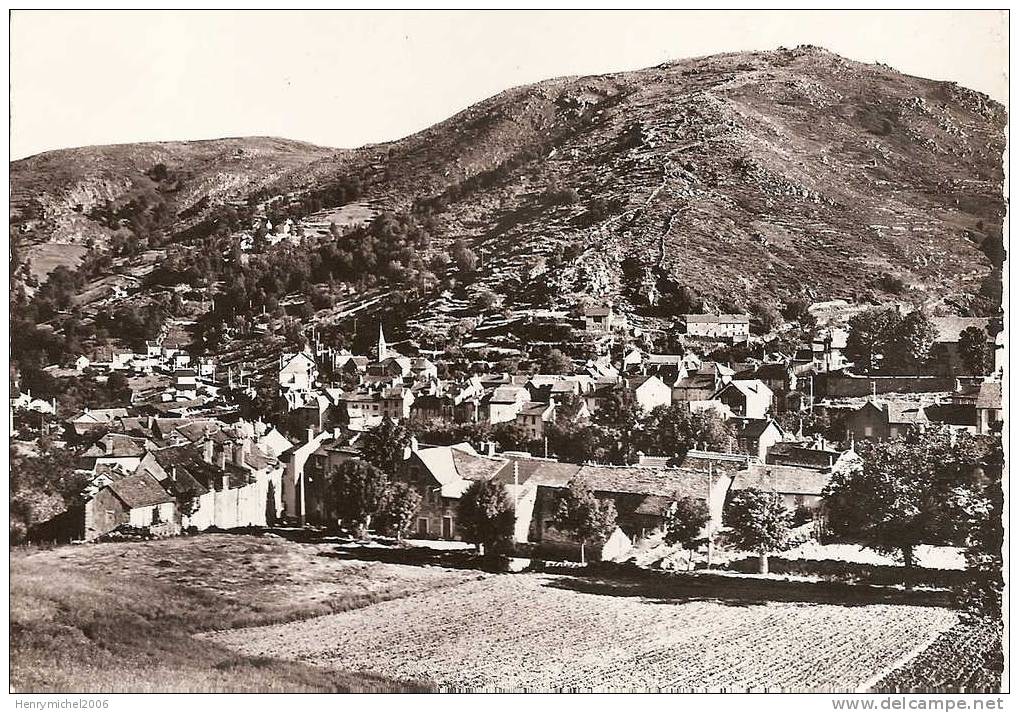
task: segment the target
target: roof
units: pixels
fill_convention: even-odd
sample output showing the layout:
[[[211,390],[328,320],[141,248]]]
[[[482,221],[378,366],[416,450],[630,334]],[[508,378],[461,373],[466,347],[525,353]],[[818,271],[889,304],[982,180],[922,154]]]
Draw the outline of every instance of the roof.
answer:
[[[842,452],[826,449],[820,449],[811,447],[802,443],[778,443],[770,448],[765,459],[766,463],[773,465],[795,466],[818,469],[830,468],[842,456]]]
[[[282,358],[282,363],[280,367],[280,371],[286,370],[293,365],[299,367],[302,365],[295,363],[302,359],[308,363],[304,366],[316,367],[313,357],[305,352],[299,352],[292,354],[285,354]]]
[[[659,517],[665,516],[673,505],[674,499],[670,497],[650,495],[643,498],[639,505],[633,511],[634,514],[647,515]]]
[[[781,432],[783,431],[773,419],[747,419],[742,422],[742,425],[738,433],[738,438],[758,438],[766,432],[768,428],[773,426]]]
[[[159,483],[153,476],[146,471],[142,471],[110,483],[107,487],[130,509],[151,506],[174,501],[173,497]]]
[[[584,317],[596,317],[609,316],[611,313],[611,307],[603,306],[593,306],[585,308]]]
[[[758,395],[771,397],[773,393],[770,388],[759,379],[734,379],[720,389],[719,394],[731,388],[735,389],[745,396],[758,396]]]
[[[976,401],[976,407],[979,409],[1000,409],[1002,401],[1002,386],[1000,382],[981,382]]]
[[[529,401],[524,403],[518,415],[542,416],[551,408],[550,404],[538,401]]]
[[[887,402],[882,405],[882,409],[887,415],[888,424],[906,424],[922,422],[926,422],[929,420],[926,415],[923,408],[920,404],[907,402]]]
[[[122,458],[140,457],[145,454],[144,440],[121,434],[107,434],[82,454],[86,457]]]
[[[711,451],[690,450],[685,455],[680,467],[692,470],[719,472],[731,472],[748,466],[752,460],[750,455],[738,453],[727,453]]]
[[[749,317],[745,315],[729,314],[720,314],[716,315],[708,314],[685,314],[680,316],[682,320],[688,323],[738,323],[749,324]]]
[[[293,444],[274,427],[258,440],[258,446],[269,449],[274,455],[279,455],[293,448]]]
[[[514,385],[498,386],[484,399],[489,403],[515,403],[522,400],[530,400],[530,394],[527,389],[521,386]]]
[[[639,375],[637,376],[626,377],[624,380],[626,387],[632,390],[636,390],[653,379],[658,382],[662,383],[658,377],[654,375]]]
[[[72,419],[72,421],[99,422],[108,422],[118,418],[128,417],[130,412],[125,408],[109,408],[107,409],[94,409],[85,411]]]
[[[783,494],[820,496],[830,480],[831,474],[803,467],[764,464],[766,465],[751,465],[748,469],[736,472],[730,490],[744,490],[751,487]]]
[[[418,449],[415,454],[441,487],[442,497],[459,498],[472,481],[489,479],[495,476],[507,463],[506,459],[493,458],[479,455],[467,442],[448,446],[431,447]]]
[[[714,393],[716,383],[714,375],[709,374],[698,373],[679,380],[675,383],[673,388],[702,390]]]
[[[583,481],[593,490],[603,492],[669,496],[674,498],[683,497],[706,499],[708,494],[708,480],[704,471],[681,468],[659,468],[632,466],[583,465],[575,476]]]
[[[497,479],[506,483],[513,483],[515,475],[518,482],[522,484],[529,482],[550,487],[564,487],[581,469],[581,465],[534,458],[510,458],[508,463],[497,473]]]
[[[937,342],[946,343],[957,343],[962,332],[969,327],[975,327],[985,331],[990,322],[990,318],[984,317],[968,317],[949,316],[945,317],[933,317],[932,321],[938,332]]]

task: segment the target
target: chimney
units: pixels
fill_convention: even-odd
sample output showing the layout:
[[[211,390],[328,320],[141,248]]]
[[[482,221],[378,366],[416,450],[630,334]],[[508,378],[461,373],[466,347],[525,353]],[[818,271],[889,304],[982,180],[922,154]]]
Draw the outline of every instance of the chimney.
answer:
[[[489,441],[485,443],[486,454],[489,456],[496,456],[496,442],[492,441]]]
[[[213,464],[214,448],[214,444],[212,440],[207,440],[203,445],[203,459],[206,463]]]
[[[169,475],[170,479],[170,480],[176,482],[177,478],[176,470],[176,466],[174,465],[170,467]]]
[[[315,437],[315,428],[312,426],[308,426],[307,431],[307,443],[311,443]]]
[[[233,454],[233,463],[239,467],[243,467],[244,465],[245,446],[247,442],[243,440],[241,442],[234,446],[232,456]]]
[[[221,471],[225,471],[226,467],[226,463],[228,459],[227,452],[229,445],[224,445],[219,453],[218,462],[218,467]]]
[[[228,474],[224,472],[221,478],[221,489],[224,491],[229,490],[230,486],[230,479]]]

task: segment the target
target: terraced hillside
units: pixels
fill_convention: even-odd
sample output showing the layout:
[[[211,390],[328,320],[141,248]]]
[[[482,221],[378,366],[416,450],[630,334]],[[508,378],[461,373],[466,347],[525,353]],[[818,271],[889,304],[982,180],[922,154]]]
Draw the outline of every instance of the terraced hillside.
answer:
[[[356,175],[373,210],[410,211],[428,217],[439,247],[461,238],[484,258],[477,279],[508,297],[509,306],[527,299],[529,285],[539,281],[565,300],[579,293],[614,299],[624,310],[654,316],[674,311],[674,295],[685,286],[712,307],[738,309],[759,298],[782,302],[791,296],[910,299],[950,312],[988,313],[997,307],[1003,204],[1004,108],[983,95],[953,84],[904,75],[887,66],[855,63],[813,46],[683,60],[635,72],[551,80],[506,91],[404,140],[340,152],[272,138],[57,151],[13,163],[14,223],[28,243],[83,241],[96,230],[75,206],[129,192],[152,163],[163,162],[188,175],[173,202],[175,229],[182,229],[221,202],[306,194]],[[573,257],[565,267],[548,271],[542,263],[564,247]]]

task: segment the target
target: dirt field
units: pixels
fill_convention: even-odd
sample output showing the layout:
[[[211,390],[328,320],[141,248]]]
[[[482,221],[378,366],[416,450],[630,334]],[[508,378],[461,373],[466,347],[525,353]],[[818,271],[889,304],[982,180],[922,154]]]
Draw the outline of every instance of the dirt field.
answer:
[[[393,679],[434,681],[441,689],[564,690],[610,689],[729,690],[856,690],[870,685],[912,657],[958,620],[949,609],[911,604],[854,602],[852,607],[818,600],[813,591],[786,591],[785,600],[769,601],[770,595],[721,598],[695,590],[663,596],[663,592],[562,576],[530,574],[496,576],[313,620],[202,635],[246,655],[282,658],[346,671],[368,671]],[[748,585],[734,581],[734,591]]]

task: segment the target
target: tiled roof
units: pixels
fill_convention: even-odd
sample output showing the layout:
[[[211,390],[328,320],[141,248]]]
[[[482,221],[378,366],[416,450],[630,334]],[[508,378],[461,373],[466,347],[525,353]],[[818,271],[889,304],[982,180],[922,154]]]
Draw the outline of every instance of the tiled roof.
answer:
[[[774,445],[769,451],[765,459],[766,463],[773,465],[795,466],[819,469],[828,468],[842,456],[840,452],[823,449],[818,449],[796,443],[780,443]]]
[[[115,481],[108,486],[121,501],[130,509],[156,505],[173,501],[173,497],[166,491],[152,475],[147,472],[143,471]]]
[[[654,468],[630,466],[583,465],[575,477],[587,483],[592,490],[603,492],[622,493],[676,497],[691,497],[706,499],[708,492],[708,480],[704,471],[678,468]]]
[[[887,415],[888,424],[906,424],[928,422],[928,420],[922,406],[916,403],[904,402],[884,402],[883,407]]]
[[[647,515],[661,517],[667,514],[672,505],[675,500],[671,497],[650,495],[643,498],[639,505],[633,511],[634,514]]]
[[[748,469],[736,472],[730,490],[743,490],[751,487],[782,494],[803,495],[820,495],[830,480],[831,474],[814,469],[795,466],[766,465],[751,465]]]
[[[108,434],[84,452],[83,456],[90,457],[124,458],[139,457],[145,454],[144,442],[122,434]]]
[[[466,480],[488,480],[495,476],[506,464],[506,459],[496,458],[474,454],[457,448],[451,448],[452,459],[457,473]]]

